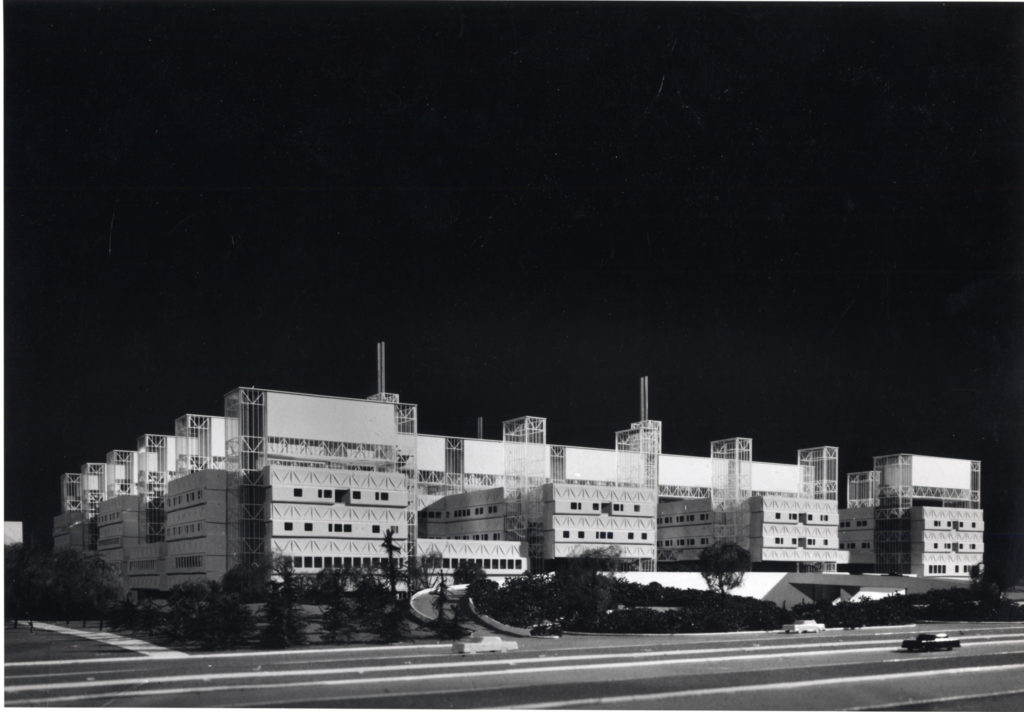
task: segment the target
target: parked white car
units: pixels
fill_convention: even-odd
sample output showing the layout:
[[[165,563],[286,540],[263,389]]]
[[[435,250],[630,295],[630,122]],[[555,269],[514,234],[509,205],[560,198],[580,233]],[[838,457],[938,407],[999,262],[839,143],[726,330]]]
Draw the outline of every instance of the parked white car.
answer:
[[[783,632],[788,633],[816,633],[826,631],[826,625],[817,623],[814,619],[797,619],[794,623],[788,624],[784,624],[783,628]]]

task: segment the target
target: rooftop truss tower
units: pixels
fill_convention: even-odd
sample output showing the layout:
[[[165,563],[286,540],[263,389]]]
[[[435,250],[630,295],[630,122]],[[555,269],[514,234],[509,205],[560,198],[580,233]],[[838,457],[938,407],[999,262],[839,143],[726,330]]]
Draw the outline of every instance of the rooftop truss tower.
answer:
[[[395,421],[398,437],[395,468],[406,476],[408,502],[406,511],[407,549],[406,555],[408,560],[414,561],[416,557],[416,545],[418,534],[419,473],[416,460],[416,436],[418,432],[418,408],[416,404],[402,403],[399,394],[386,392],[386,377],[385,342],[377,342],[377,392],[366,399],[369,400],[393,404]]]
[[[531,416],[523,416],[515,419],[503,421],[503,430],[506,510],[505,517],[505,535],[508,539],[528,542],[529,555],[532,567],[541,561],[543,554],[543,542],[540,530],[541,512],[541,486],[546,480],[547,451],[546,440],[546,418]]]
[[[852,509],[861,508],[873,508],[878,506],[878,500],[879,485],[881,473],[875,469],[861,472],[848,473],[847,480],[847,507]]]
[[[136,472],[136,452],[127,450],[113,450],[108,453],[105,465],[105,490],[107,498],[123,495],[136,494],[135,480]]]
[[[237,497],[229,494],[228,501],[232,503],[227,514],[229,529],[229,541],[238,543],[229,553],[235,564],[252,565],[260,562],[264,554],[264,541],[266,530],[264,469],[267,457],[266,427],[266,392],[260,389],[241,387],[225,395],[225,407],[226,468],[231,475],[231,488],[237,492]],[[179,454],[179,474],[183,455]]]
[[[146,515],[146,543],[160,542],[164,540],[165,511],[164,499],[168,482],[176,467],[174,452],[176,436],[145,434],[137,438],[137,488],[139,493],[143,495]]]
[[[62,504],[62,513],[75,512],[83,512],[82,474],[79,471],[78,473],[63,473],[61,480]]]
[[[616,452],[616,477],[618,485],[645,488],[657,493],[660,455],[662,447],[662,422],[649,419],[648,377],[644,376],[640,382],[640,420],[631,424],[631,429],[616,432],[615,448]]]
[[[752,442],[750,438],[735,437],[711,442],[712,481],[711,498],[715,516],[714,527],[716,541],[730,541],[749,549],[749,499],[751,495]]]
[[[875,510],[875,536],[876,564],[881,572],[892,573],[911,573],[910,510],[913,503],[912,456],[903,454],[874,457],[874,470],[880,472],[877,504]]]
[[[218,449],[214,447],[212,422],[217,416],[185,414],[175,420],[175,428],[177,463],[174,478],[209,469],[218,469],[224,467],[224,458],[216,454]]]
[[[838,500],[838,447],[832,446],[823,446],[798,450],[797,461],[800,469],[801,479],[801,495],[806,498],[817,499]]]

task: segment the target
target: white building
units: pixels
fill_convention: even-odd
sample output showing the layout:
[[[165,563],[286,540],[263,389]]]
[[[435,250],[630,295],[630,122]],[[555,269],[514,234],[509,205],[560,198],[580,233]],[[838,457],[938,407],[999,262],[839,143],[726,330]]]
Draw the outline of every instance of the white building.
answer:
[[[840,545],[850,556],[849,571],[906,574],[923,576],[969,577],[972,566],[982,563],[984,551],[984,518],[980,503],[980,481],[981,463],[977,461],[907,454],[874,457],[873,470],[853,473],[848,476],[848,508],[840,512]]]
[[[388,554],[381,544],[387,531],[399,548],[399,564],[413,557],[447,573],[470,561],[496,576],[558,567],[558,561],[614,549],[624,568],[642,571],[693,565],[703,548],[717,540],[734,540],[750,550],[756,569],[833,572],[838,565],[860,565],[865,554],[842,537],[838,505],[838,448],[828,446],[799,450],[794,464],[754,462],[750,438],[713,441],[708,458],[661,453],[661,423],[646,416],[614,435],[614,447],[604,449],[548,444],[546,419],[529,415],[504,422],[501,441],[419,434],[417,407],[382,389],[378,392],[365,400],[241,387],[225,395],[223,416],[185,414],[175,421],[175,435],[140,435],[135,451],[112,450],[105,463],[88,463],[62,479],[63,513],[54,519],[55,545],[100,550],[122,573],[129,588],[164,590],[186,579],[221,577],[230,567],[275,555],[289,558],[299,572],[311,574],[328,567],[362,569],[381,568]],[[919,518],[907,507],[907,538],[921,530],[920,546],[907,544],[924,566],[962,567],[980,556],[981,518],[937,516],[938,501],[922,501]],[[979,534],[946,542],[950,532],[934,530],[932,521],[973,523]],[[921,487],[935,480],[933,459],[915,461]],[[877,482],[888,483],[892,468],[883,462]],[[887,485],[876,487],[875,499],[889,503]],[[877,528],[869,543],[877,548]],[[925,552],[935,542],[944,548]]]

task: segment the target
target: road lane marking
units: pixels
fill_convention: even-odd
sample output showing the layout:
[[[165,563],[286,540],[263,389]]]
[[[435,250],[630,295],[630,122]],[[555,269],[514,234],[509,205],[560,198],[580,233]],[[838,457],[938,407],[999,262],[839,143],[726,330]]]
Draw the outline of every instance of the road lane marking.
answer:
[[[867,706],[844,708],[850,712],[858,712],[862,710],[869,710],[890,709],[910,705],[931,705],[939,703],[946,703],[1000,697],[1020,694],[1024,694],[1024,688],[1010,690],[1003,690],[995,692],[984,692],[975,694],[951,696],[919,700],[905,701],[886,704],[876,704]]]
[[[137,689],[10,701],[19,705],[148,696],[161,696],[199,692],[265,689],[281,689],[312,686],[335,687],[371,684],[394,684],[400,682],[460,679],[501,675],[546,674],[561,672],[601,669],[620,669],[672,665],[694,661],[688,656],[683,658],[590,664],[582,667],[578,664],[529,667],[510,667],[514,661],[509,659],[485,662],[484,665],[503,665],[505,669],[388,676],[371,678],[310,680],[264,684],[252,684],[253,672],[219,674],[215,673],[108,681],[88,681],[80,683],[61,683],[7,688],[5,693],[108,686],[155,684],[171,682],[202,682],[246,678],[250,684],[213,685],[197,687]],[[303,674],[310,675],[346,673],[352,675],[362,675],[368,672],[393,671],[423,668],[436,669],[436,665],[418,665],[365,668],[294,671],[260,673],[273,677],[292,677]],[[784,654],[735,655],[700,659],[704,663],[814,656],[819,655],[820,650]],[[836,654],[888,651],[889,646],[832,651]],[[517,662],[553,662],[550,658],[522,660]],[[462,666],[477,667],[478,663],[461,663]],[[557,658],[561,662],[571,658]]]
[[[488,659],[467,659],[463,661],[448,661],[447,667],[474,668],[572,662],[586,662],[588,667],[601,666],[596,661],[628,658],[632,659],[645,658],[651,664],[666,664],[658,661],[649,661],[650,658],[671,658],[670,662],[684,662],[696,658],[705,662],[718,661],[752,660],[781,657],[799,657],[819,654],[824,651],[834,654],[891,651],[891,646],[873,647],[879,641],[860,641],[841,643],[815,643],[763,646],[728,647],[697,650],[662,650],[627,653],[609,653],[593,655],[515,657],[504,654]],[[257,674],[263,677],[279,677],[333,675],[343,672],[347,674],[360,675],[393,671],[432,670],[437,668],[437,663],[394,664],[357,667],[334,667],[297,670],[272,670],[229,672],[206,671],[184,675],[147,675],[143,677],[59,682],[50,682],[43,684],[32,684],[5,686],[7,694],[35,691],[140,684],[240,679],[248,679]],[[968,647],[1001,644],[1007,641],[974,642]],[[745,652],[754,654],[730,655],[709,659],[709,654]],[[546,666],[537,668],[541,670],[553,668]],[[91,671],[83,674],[97,674]]]
[[[393,684],[397,682],[422,682],[426,680],[444,680],[501,675],[527,675],[557,672],[580,672],[580,665],[566,665],[554,667],[522,668],[469,672],[436,673],[427,675],[407,675],[358,679],[326,680],[308,680],[263,684],[234,684],[144,689],[138,688],[109,693],[97,693],[8,701],[15,705],[53,705],[59,703],[149,697],[158,697],[210,693],[229,692],[233,690],[282,689],[301,687],[341,687],[362,684]],[[677,664],[686,661],[673,660],[669,661],[645,661],[629,663],[605,663],[587,666],[587,670],[599,669],[630,668]],[[895,678],[937,674],[934,669],[919,673],[907,673],[830,678],[838,681]],[[662,694],[670,697],[691,692],[709,695],[714,693],[749,692],[748,687],[717,687],[704,690],[686,690],[682,693]],[[1024,668],[1024,663],[1007,665],[951,669],[958,671],[995,671]],[[788,688],[828,683],[826,679],[768,684],[766,689],[775,686]],[[570,706],[589,702],[570,701],[562,703],[550,703],[518,706],[523,709]],[[774,655],[759,656],[735,656],[712,659],[708,662],[749,659],[778,658]],[[811,656],[816,653],[800,653],[791,657]],[[839,651],[836,653],[857,653],[861,651]],[[752,685],[751,690],[765,685]],[[873,648],[876,652],[887,648]]]
[[[999,666],[982,666],[913,672],[851,676],[802,681],[792,681],[777,683],[766,683],[729,687],[710,688],[606,697],[597,697],[591,698],[507,706],[501,709],[547,709],[559,707],[579,706],[591,708],[603,705],[630,703],[640,703],[679,697],[698,697],[719,694],[735,694],[781,690],[792,690],[825,685],[860,683],[866,680],[878,681],[885,680],[902,680],[936,675],[975,674],[986,672],[1002,672],[1012,670],[1024,670],[1024,664],[1008,664]],[[915,701],[903,701],[900,705],[919,704]]]
[[[696,657],[706,661],[708,653],[754,652],[782,651],[800,648],[812,648],[810,652],[796,651],[789,655],[805,655],[821,653],[821,646],[813,644],[798,645],[767,646],[680,651],[676,650],[649,651],[634,653],[561,656],[514,657],[503,654],[498,658],[449,662],[448,667],[477,667],[517,665],[558,662],[595,661],[627,657],[636,658],[673,657],[680,660]],[[47,689],[52,690],[122,684],[143,684],[165,682],[184,682],[196,680],[250,678],[256,673],[250,670],[245,672],[219,673],[213,671],[172,676],[148,675],[144,677],[62,682],[51,682],[43,684],[6,686],[6,693],[13,693]],[[400,670],[429,670],[438,668],[436,663],[396,664],[346,668],[335,667],[299,670],[261,670],[258,674],[262,676],[277,677],[336,674],[340,672],[357,675]],[[844,644],[853,649],[835,652],[850,652],[890,650],[888,646],[881,648],[868,648],[874,641]],[[787,654],[777,652],[772,654],[734,656],[742,658],[775,657]],[[841,644],[830,644],[831,649]],[[713,658],[725,660],[733,658]]]
[[[368,652],[409,650],[434,648],[450,650],[450,643],[435,643],[433,644],[402,645],[359,647],[321,647],[266,651],[262,650],[225,652],[217,653],[186,653],[182,651],[182,656],[196,660],[241,657],[288,656],[320,653],[324,654],[347,653],[356,655]],[[34,666],[124,662],[127,660],[146,661],[123,656],[86,659],[51,660],[31,661],[5,662],[5,667],[23,667]]]

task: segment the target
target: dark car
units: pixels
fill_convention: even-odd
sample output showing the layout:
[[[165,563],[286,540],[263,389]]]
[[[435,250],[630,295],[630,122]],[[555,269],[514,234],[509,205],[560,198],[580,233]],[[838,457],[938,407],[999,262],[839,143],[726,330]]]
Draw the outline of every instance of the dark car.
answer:
[[[920,633],[916,638],[904,640],[901,647],[911,651],[953,650],[952,648],[961,646],[960,640],[956,638],[951,638],[945,633]]]

